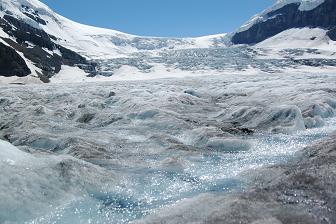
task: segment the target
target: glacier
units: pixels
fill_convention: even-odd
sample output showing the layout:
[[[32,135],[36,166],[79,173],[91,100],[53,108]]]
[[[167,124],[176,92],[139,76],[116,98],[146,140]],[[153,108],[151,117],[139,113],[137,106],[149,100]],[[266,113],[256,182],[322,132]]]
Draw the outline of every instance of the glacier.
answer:
[[[157,213],[187,198],[191,199],[204,194],[224,194],[249,188],[249,181],[244,177],[244,173],[270,165],[279,164],[300,156],[301,149],[332,134],[335,130],[336,89],[329,84],[336,81],[334,75],[322,74],[301,75],[297,74],[246,75],[209,76],[169,79],[88,83],[35,85],[3,85],[0,90],[0,136],[11,144],[1,141],[0,178],[1,199],[0,208],[0,223],[127,223]]]

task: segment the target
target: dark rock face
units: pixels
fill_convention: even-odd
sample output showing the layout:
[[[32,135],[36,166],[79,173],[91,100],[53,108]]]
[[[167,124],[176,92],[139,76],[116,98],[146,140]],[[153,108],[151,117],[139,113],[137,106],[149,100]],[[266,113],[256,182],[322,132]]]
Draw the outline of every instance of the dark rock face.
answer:
[[[331,40],[336,41],[336,27],[333,28],[327,32],[327,34]]]
[[[39,78],[44,82],[48,82],[49,78],[60,71],[62,65],[77,66],[89,73],[95,73],[95,64],[90,63],[82,56],[53,42],[58,39],[57,38],[40,29],[37,29],[18,19],[8,15],[6,15],[2,18],[0,18],[0,28],[10,36],[15,37],[16,42],[11,39],[3,38],[11,47],[18,51],[23,53],[26,58],[33,62],[36,66],[42,70],[42,74],[39,74]],[[38,23],[45,25],[47,23],[40,18],[37,12],[33,11],[25,6],[23,6],[27,15]],[[0,71],[0,76],[11,74],[12,75],[23,76],[28,75],[32,72],[22,72],[27,70],[23,69],[21,72],[15,71],[8,73],[8,71],[3,70],[3,72]],[[50,52],[58,49],[61,55]],[[4,64],[5,60],[0,62]],[[33,44],[33,46],[29,46],[29,44]]]
[[[49,35],[45,32],[43,30],[37,29],[25,23],[24,22],[13,17],[8,15],[4,15],[3,19],[0,19],[0,25],[3,29],[8,35],[16,37],[18,43],[22,43],[26,41],[30,42],[41,47],[48,48],[46,49],[51,50],[55,49],[55,44],[51,41],[51,37],[52,36]],[[54,37],[52,37],[54,39],[57,39]]]
[[[0,75],[5,76],[17,76],[22,77],[30,74],[31,72],[27,66],[25,62],[17,52],[13,49],[1,43],[0,44]]]
[[[57,45],[57,47],[60,51],[62,54],[63,63],[67,65],[73,66],[77,64],[87,64],[87,62],[85,58],[74,52],[70,50],[59,45]]]
[[[38,23],[43,25],[47,25],[47,22],[40,17],[37,11],[34,10],[28,7],[28,6],[23,5],[21,6],[23,10],[23,12],[24,14]]]
[[[297,28],[310,27],[314,28],[318,27],[330,30],[328,34],[331,39],[336,39],[335,31],[334,27],[336,26],[336,0],[325,0],[325,2],[320,5],[312,10],[308,11],[300,11],[299,8],[300,4],[298,3],[289,4],[277,10],[271,12],[266,15],[265,18],[269,18],[264,21],[256,24],[247,30],[235,34],[232,38],[232,42],[235,44],[253,44],[258,43],[281,32],[291,28]]]

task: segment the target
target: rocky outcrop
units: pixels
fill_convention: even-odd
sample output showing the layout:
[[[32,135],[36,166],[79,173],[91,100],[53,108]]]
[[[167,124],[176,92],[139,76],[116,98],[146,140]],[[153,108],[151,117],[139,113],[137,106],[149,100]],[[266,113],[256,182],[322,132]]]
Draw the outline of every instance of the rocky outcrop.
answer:
[[[336,41],[336,27],[333,28],[327,32],[327,34],[331,40]]]
[[[135,223],[163,223],[167,224],[184,223],[199,223],[252,224],[336,224],[336,139],[334,137],[305,149],[301,158],[288,164],[275,166],[263,169],[248,175],[253,183],[258,182],[257,186],[245,193],[235,193],[225,196],[206,194],[194,199],[183,201],[174,206],[169,207],[169,211],[163,211],[146,219]]]
[[[303,11],[299,10],[300,3],[294,3],[286,5],[279,9],[270,12],[263,16],[264,17],[263,21],[255,24],[248,29],[244,31],[236,33],[232,38],[232,42],[235,44],[253,44],[258,43],[283,31],[293,28],[297,28],[310,27],[315,28],[317,27],[326,29],[331,30],[328,34],[331,39],[336,39],[334,29],[336,25],[336,1],[332,0],[325,0],[325,2],[313,9],[309,11]]]
[[[22,77],[27,75],[31,73],[25,62],[21,56],[13,49],[11,47],[7,46],[0,42],[0,75],[5,76],[17,76]]]
[[[37,11],[36,11],[25,5],[20,6],[22,7],[23,14],[27,16],[31,19],[38,23],[43,25],[47,25],[47,22],[41,18]]]
[[[57,38],[48,34],[44,31],[33,27],[23,21],[9,15],[4,15],[4,17],[0,19],[0,28],[10,36],[15,38],[15,40],[7,38],[2,38],[5,42],[18,52],[22,52],[25,58],[26,58],[33,62],[35,66],[41,69],[42,74],[38,74],[40,78],[43,82],[48,82],[49,78],[60,71],[62,65],[77,66],[89,73],[95,73],[95,64],[89,62],[83,57],[75,52],[72,51],[55,43]],[[25,70],[19,71],[16,69],[9,73],[6,71],[0,72],[0,76],[8,75],[17,76],[25,76],[30,74],[32,72]],[[28,15],[35,16],[34,20],[44,24],[43,22],[36,12],[32,12]]]
[[[9,35],[15,37],[18,43],[20,43],[29,42],[33,44],[49,50],[54,50],[56,45],[52,42],[51,38],[52,39],[56,40],[56,37],[54,37],[48,34],[44,31],[33,27],[23,21],[8,15],[3,15],[5,16],[1,19],[0,17],[0,27]]]

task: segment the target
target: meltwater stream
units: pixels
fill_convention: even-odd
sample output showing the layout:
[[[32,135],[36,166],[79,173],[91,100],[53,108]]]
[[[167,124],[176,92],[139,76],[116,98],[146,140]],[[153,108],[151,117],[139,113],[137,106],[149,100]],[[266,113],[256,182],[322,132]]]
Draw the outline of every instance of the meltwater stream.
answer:
[[[165,161],[165,168],[140,168],[110,165],[105,161],[95,161],[120,177],[118,183],[114,183],[114,188],[104,192],[91,192],[87,195],[69,200],[62,206],[50,209],[50,213],[46,215],[27,222],[27,224],[42,223],[127,223],[153,213],[164,207],[175,203],[183,199],[194,197],[202,193],[224,193],[233,190],[239,190],[245,187],[244,180],[239,176],[243,172],[260,167],[285,162],[294,158],[299,150],[331,134],[336,128],[336,118],[327,118],[325,122],[325,126],[297,132],[289,135],[285,134],[266,134],[258,133],[251,136],[244,136],[245,140],[251,144],[250,149],[246,151],[230,152],[208,152],[184,154],[178,155],[177,151],[164,153],[159,156],[146,158],[147,162],[158,163]],[[170,158],[166,162],[165,158]]]

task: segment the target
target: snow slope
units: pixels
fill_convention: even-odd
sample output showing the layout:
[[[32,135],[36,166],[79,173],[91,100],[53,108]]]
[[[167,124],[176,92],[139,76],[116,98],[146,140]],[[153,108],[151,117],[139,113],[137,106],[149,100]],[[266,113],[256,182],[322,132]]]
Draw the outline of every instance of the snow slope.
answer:
[[[323,29],[317,28],[293,28],[295,29],[290,29],[282,32],[260,43],[256,44],[257,47],[264,48],[274,48],[274,47],[282,49],[291,48],[299,48],[324,49],[332,51],[336,51],[336,42],[331,40],[326,35],[327,31]]]
[[[300,5],[299,10],[304,11],[308,11],[313,9],[317,7],[325,1],[326,0],[278,0],[276,5],[273,7],[273,11],[275,8],[279,8],[285,5],[293,3],[299,3]]]

